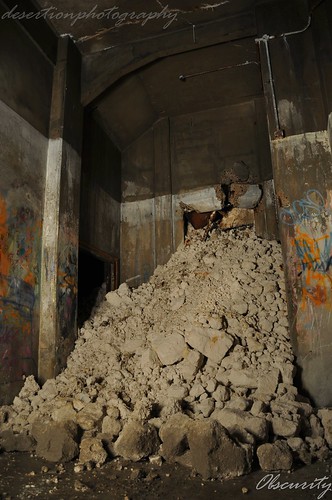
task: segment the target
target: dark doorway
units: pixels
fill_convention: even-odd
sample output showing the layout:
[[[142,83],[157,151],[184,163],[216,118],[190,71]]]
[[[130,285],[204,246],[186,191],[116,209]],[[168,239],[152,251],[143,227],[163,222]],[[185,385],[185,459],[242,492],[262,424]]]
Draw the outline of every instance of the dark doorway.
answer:
[[[107,263],[96,257],[86,250],[80,249],[79,252],[78,277],[78,327],[82,327],[83,323],[90,317],[93,308],[96,302],[97,297],[103,284],[107,282]]]

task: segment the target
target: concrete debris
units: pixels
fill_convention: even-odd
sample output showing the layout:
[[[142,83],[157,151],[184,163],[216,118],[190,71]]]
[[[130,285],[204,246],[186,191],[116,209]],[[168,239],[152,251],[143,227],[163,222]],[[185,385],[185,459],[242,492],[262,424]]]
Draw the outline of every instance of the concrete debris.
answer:
[[[189,450],[188,437],[188,433],[194,421],[184,414],[179,413],[170,417],[165,424],[162,425],[159,432],[159,435],[162,441],[161,454],[164,459],[171,462],[175,462],[179,461],[178,458],[185,454]]]
[[[305,463],[326,457],[332,445],[331,410],[315,411],[309,401],[299,395],[293,384],[294,358],[289,338],[281,250],[278,242],[259,239],[251,228],[226,231],[214,231],[207,243],[202,241],[203,230],[189,233],[185,242],[164,266],[158,266],[149,282],[131,290],[125,283],[98,302],[91,317],[80,330],[75,348],[68,360],[67,368],[54,379],[47,381],[41,389],[33,377],[28,377],[23,388],[11,406],[0,408],[0,446],[4,449],[27,449],[36,441],[36,454],[50,461],[68,461],[80,455],[79,460],[91,467],[118,456],[134,461],[149,457],[183,464],[196,470],[205,478],[233,477],[250,472],[252,456],[256,451],[263,470],[288,470],[294,459]]]
[[[7,430],[0,433],[0,450],[7,452],[31,452],[35,450],[36,446],[36,442],[32,436],[25,433],[16,434],[11,430]]]
[[[252,448],[249,446],[241,446],[237,444],[230,437],[227,431],[216,421],[210,419],[203,421],[194,421],[189,431],[188,438],[189,447],[191,454],[192,467],[205,479],[227,479],[237,477],[250,472],[252,459]]]
[[[321,420],[323,426],[325,439],[329,446],[330,447],[332,448],[332,409],[322,409],[318,411],[318,415]]]
[[[160,443],[157,431],[153,426],[135,421],[127,423],[115,444],[115,452],[124,458],[133,461],[137,461],[155,454],[158,451]]]
[[[264,471],[288,471],[292,468],[293,462],[293,456],[289,447],[286,441],[280,440],[273,443],[267,443],[259,446],[257,450],[257,454],[260,466]]]
[[[101,440],[96,438],[83,438],[80,444],[80,448],[79,461],[81,464],[85,464],[92,463],[98,466],[104,464],[107,459],[108,455],[104,448]]]
[[[50,462],[68,462],[77,457],[79,449],[77,442],[78,440],[78,426],[72,422],[68,422],[64,424],[60,424],[55,422],[40,422],[33,423],[31,430],[31,434],[37,442],[36,455]]]

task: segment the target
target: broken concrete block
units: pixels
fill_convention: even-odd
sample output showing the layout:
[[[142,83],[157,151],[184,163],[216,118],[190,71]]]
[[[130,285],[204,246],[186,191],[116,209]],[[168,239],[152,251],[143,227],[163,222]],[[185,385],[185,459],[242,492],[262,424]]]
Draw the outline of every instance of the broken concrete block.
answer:
[[[168,397],[173,398],[179,400],[181,400],[188,396],[188,388],[184,386],[178,385],[171,385],[168,390],[167,393],[168,393]]]
[[[212,394],[212,396],[218,403],[218,401],[222,402],[226,402],[229,400],[230,396],[230,390],[226,387],[220,384]]]
[[[54,421],[59,422],[73,421],[74,423],[76,420],[76,415],[77,415],[75,410],[73,407],[72,403],[66,403],[65,405],[59,408],[55,409],[51,416]]]
[[[218,421],[232,434],[232,430],[239,427],[244,429],[255,437],[257,440],[262,441],[266,440],[268,435],[268,424],[266,420],[262,418],[252,416],[249,412],[229,408],[225,408],[221,410],[216,410],[210,417]]]
[[[289,363],[283,363],[280,369],[283,383],[288,384],[293,384],[294,377],[296,373],[296,368],[293,364]]]
[[[58,394],[58,390],[55,379],[48,379],[44,384],[38,394],[41,397],[45,400],[51,400],[55,398]]]
[[[26,433],[23,432],[18,434],[15,433],[11,430],[7,430],[0,432],[0,449],[6,452],[30,452],[35,450],[36,446],[36,442],[34,438]]]
[[[232,183],[229,188],[229,200],[231,204],[235,207],[241,208],[252,209],[256,207],[260,201],[262,196],[262,188],[257,184],[252,184]]]
[[[181,374],[185,380],[189,381],[193,380],[193,379],[201,368],[204,362],[204,357],[200,352],[191,349],[186,351],[185,357],[183,361],[178,365],[178,369]]]
[[[234,343],[233,338],[223,331],[221,330],[214,330],[209,328],[194,326],[187,329],[185,333],[185,339],[188,344],[208,358],[217,363],[219,363],[225,356]]]
[[[295,438],[291,438],[287,439],[287,443],[288,445],[291,449],[293,453],[294,459],[302,462],[307,465],[311,464],[313,459],[312,455],[309,451],[307,443],[304,442],[304,440],[298,437],[293,437]]]
[[[116,291],[114,291],[107,293],[105,297],[108,303],[115,308],[117,308],[122,307],[120,306],[124,304],[124,302],[123,298],[118,295]]]
[[[161,450],[161,454],[167,461],[174,462],[178,462],[180,456],[184,455],[189,450],[188,439],[188,433],[194,421],[187,416],[181,413],[177,413],[169,418],[166,423],[162,425],[159,431],[159,435],[162,442]]]
[[[243,411],[247,410],[249,407],[249,402],[246,398],[240,397],[233,397],[225,406],[228,408],[235,409]]]
[[[234,208],[223,215],[222,219],[219,224],[219,228],[226,229],[240,227],[244,225],[250,225],[254,223],[254,211],[250,209],[240,208]]]
[[[108,416],[105,416],[102,422],[102,434],[106,434],[114,440],[114,438],[118,437],[122,429],[122,424],[120,420],[111,417],[107,415]]]
[[[81,429],[86,430],[91,430],[95,428],[101,421],[104,415],[104,410],[103,406],[98,403],[88,403],[77,415],[76,420]]]
[[[279,383],[280,373],[281,372],[277,369],[273,369],[263,375],[262,376],[259,380],[258,386],[258,390],[260,393],[275,394]]]
[[[32,427],[31,433],[37,442],[36,455],[51,462],[69,462],[78,455],[79,449],[77,442],[78,438],[78,429],[76,424],[71,422],[62,423],[50,422],[35,422]]]
[[[207,418],[211,415],[215,408],[215,404],[213,400],[210,398],[204,400],[199,402],[196,406],[197,411],[203,414],[204,417]]]
[[[244,370],[231,369],[230,373],[228,374],[228,378],[231,384],[236,387],[242,387],[254,389],[258,387],[259,383],[259,375],[256,369],[242,369]]]
[[[187,348],[183,336],[177,333],[172,333],[172,334],[162,337],[163,336],[157,337],[155,335],[151,342],[153,348],[157,354],[160,361],[164,366],[172,365],[180,361],[184,358]]]
[[[262,401],[258,401],[258,400],[254,402],[250,410],[251,414],[255,416],[262,416],[261,414],[266,412],[266,408],[267,408],[266,404]]]
[[[236,301],[232,303],[231,306],[232,311],[244,316],[245,315],[248,313],[249,307],[247,303],[243,301]]]
[[[155,368],[160,366],[160,361],[156,353],[156,352],[151,349],[147,349],[142,353],[141,362],[141,367],[143,371],[143,372],[148,369],[148,370],[152,370]]]
[[[32,374],[25,379],[24,384],[20,392],[18,397],[21,399],[28,399],[37,393],[40,389],[40,387]]]
[[[192,388],[191,388],[189,393],[190,395],[191,396],[195,398],[199,398],[201,395],[205,393],[205,389],[204,388],[200,383],[195,383],[197,384],[193,384]]]
[[[222,480],[237,477],[250,472],[251,468],[251,460],[252,456],[250,447],[245,448],[235,443],[230,437],[226,429],[221,426],[219,422],[210,419],[202,421],[197,421],[193,423],[189,431],[188,440],[191,455],[192,467],[205,479],[215,479]]]
[[[291,451],[289,447],[285,441],[277,441],[273,443],[267,443],[259,446],[257,450],[257,454],[259,462],[261,469],[265,471],[269,471],[290,470],[293,464],[293,457]]]
[[[106,451],[103,446],[102,440],[95,438],[83,438],[81,442],[80,447],[79,462],[83,464],[92,463],[98,466],[104,464],[107,459],[108,455]]]
[[[300,428],[300,421],[299,419],[296,421],[280,417],[272,417],[272,428],[274,435],[288,438],[297,436],[299,432]]]
[[[324,431],[324,437],[330,448],[332,448],[332,409],[320,409],[318,412],[318,416],[321,420]]]
[[[160,443],[156,429],[149,424],[145,424],[135,421],[131,421],[125,425],[119,437],[114,445],[115,452],[120,456],[126,459],[134,461],[138,461],[151,455],[155,454],[158,450]]]
[[[319,437],[324,437],[324,428],[322,427],[320,419],[314,414],[311,414],[309,418],[310,428],[311,434],[310,432],[310,437],[314,437],[312,438]]]

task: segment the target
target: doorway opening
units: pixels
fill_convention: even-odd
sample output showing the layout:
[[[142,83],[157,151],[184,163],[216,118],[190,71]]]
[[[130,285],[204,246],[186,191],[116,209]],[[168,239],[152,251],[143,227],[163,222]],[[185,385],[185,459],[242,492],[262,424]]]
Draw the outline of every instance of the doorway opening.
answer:
[[[78,279],[78,317],[77,319],[78,327],[81,328],[86,320],[90,317],[93,309],[99,297],[119,287],[119,263],[118,259],[113,257],[96,255],[87,249],[80,247],[79,252]]]

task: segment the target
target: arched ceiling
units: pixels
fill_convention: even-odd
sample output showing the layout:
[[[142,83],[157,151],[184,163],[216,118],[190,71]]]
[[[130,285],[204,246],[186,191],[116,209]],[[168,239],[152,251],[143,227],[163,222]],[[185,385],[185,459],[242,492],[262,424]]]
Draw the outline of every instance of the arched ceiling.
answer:
[[[82,80],[82,103],[91,108],[98,119],[120,149],[124,149],[160,118],[176,116],[250,101],[263,96],[259,56],[255,39],[259,35],[263,35],[261,25],[272,33],[277,29],[299,29],[306,24],[309,10],[308,0],[215,0],[211,1],[185,0],[131,0],[101,0],[97,3],[93,0],[81,0],[78,7],[78,0],[37,0],[40,9],[52,9],[48,12],[56,17],[50,20],[59,35],[70,34],[74,39],[83,57]],[[179,80],[180,75],[188,76],[185,80]]]

